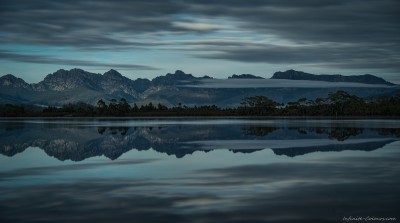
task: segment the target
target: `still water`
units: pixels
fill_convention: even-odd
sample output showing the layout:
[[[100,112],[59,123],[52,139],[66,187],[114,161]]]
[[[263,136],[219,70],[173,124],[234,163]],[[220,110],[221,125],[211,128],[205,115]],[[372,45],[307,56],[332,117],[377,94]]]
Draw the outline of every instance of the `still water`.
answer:
[[[400,120],[344,120],[246,119],[204,119],[144,119],[114,120],[58,119],[42,120],[36,119],[0,120],[0,222],[256,222],[383,222],[400,222]],[[363,221],[346,221],[359,216]]]

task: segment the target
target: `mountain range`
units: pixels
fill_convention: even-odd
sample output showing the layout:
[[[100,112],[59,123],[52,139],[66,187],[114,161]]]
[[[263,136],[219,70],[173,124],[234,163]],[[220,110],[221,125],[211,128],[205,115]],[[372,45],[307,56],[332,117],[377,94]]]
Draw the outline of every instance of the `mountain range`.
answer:
[[[61,69],[47,76],[38,83],[28,84],[22,79],[10,74],[0,77],[0,104],[8,103],[15,104],[29,104],[58,106],[72,102],[83,102],[94,104],[100,99],[107,100],[125,98],[128,102],[141,104],[150,102],[173,106],[178,104],[193,105],[208,105],[213,104],[223,107],[231,107],[239,105],[244,97],[259,95],[264,95],[282,104],[302,98],[314,99],[318,97],[325,97],[331,92],[343,90],[363,98],[386,95],[393,95],[400,91],[400,87],[381,78],[369,74],[356,76],[330,75],[316,75],[294,70],[290,70],[283,72],[277,72],[269,79],[249,74],[233,75],[227,79],[216,79],[208,76],[196,77],[179,70],[150,80],[140,78],[133,80],[122,75],[117,71],[112,69],[102,74],[92,73],[77,68],[69,70]]]

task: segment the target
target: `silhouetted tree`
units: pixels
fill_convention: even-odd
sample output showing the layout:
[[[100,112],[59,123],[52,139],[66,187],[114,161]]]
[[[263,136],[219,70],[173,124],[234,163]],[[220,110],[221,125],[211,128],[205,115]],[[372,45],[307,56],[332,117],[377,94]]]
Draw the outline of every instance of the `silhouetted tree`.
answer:
[[[118,106],[118,113],[121,114],[125,115],[129,113],[131,107],[130,106],[127,102],[125,98],[121,98],[119,103]]]
[[[108,107],[105,102],[101,99],[99,100],[98,100],[97,104],[97,108],[100,115],[105,114],[108,109]]]
[[[118,114],[118,110],[117,101],[116,99],[111,99],[109,104],[108,107],[108,114],[113,115],[114,115]]]
[[[270,115],[274,113],[279,103],[276,102],[264,96],[254,96],[250,97],[245,97],[241,103],[241,109],[244,113],[246,115],[265,115],[269,114]]]
[[[135,102],[134,105],[131,110],[133,113],[134,111],[134,113],[139,111],[139,108]]]

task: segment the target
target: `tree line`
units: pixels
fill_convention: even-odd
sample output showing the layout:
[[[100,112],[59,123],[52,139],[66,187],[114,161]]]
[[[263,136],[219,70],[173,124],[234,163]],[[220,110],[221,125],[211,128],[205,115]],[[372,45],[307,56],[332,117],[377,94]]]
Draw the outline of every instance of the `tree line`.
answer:
[[[341,90],[331,93],[325,98],[318,98],[314,100],[309,100],[305,98],[301,98],[296,101],[285,104],[278,103],[264,96],[252,96],[244,98],[239,106],[234,108],[222,108],[215,105],[189,106],[179,104],[172,107],[168,107],[159,103],[157,104],[149,103],[138,106],[136,103],[131,106],[126,99],[122,98],[118,101],[114,99],[107,101],[100,99],[95,106],[83,102],[71,103],[66,104],[61,107],[47,107],[42,109],[34,108],[30,106],[5,104],[0,106],[0,116],[5,117],[15,117],[20,116],[24,117],[33,116],[52,117],[71,116],[75,117],[120,116],[130,117],[151,116],[305,116],[330,116],[334,117],[351,116],[364,116],[368,117],[381,116],[400,116],[400,94],[393,96],[382,97],[366,100]]]

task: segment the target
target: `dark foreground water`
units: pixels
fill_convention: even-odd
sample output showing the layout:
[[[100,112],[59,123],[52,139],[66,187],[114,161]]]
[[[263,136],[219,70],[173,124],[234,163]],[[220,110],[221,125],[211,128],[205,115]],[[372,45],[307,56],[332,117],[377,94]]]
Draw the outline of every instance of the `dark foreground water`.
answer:
[[[0,120],[0,206],[0,222],[223,222],[383,222],[400,223],[400,120],[316,120],[196,119],[85,120],[32,120]]]

